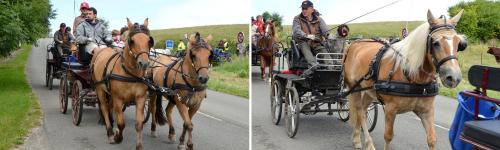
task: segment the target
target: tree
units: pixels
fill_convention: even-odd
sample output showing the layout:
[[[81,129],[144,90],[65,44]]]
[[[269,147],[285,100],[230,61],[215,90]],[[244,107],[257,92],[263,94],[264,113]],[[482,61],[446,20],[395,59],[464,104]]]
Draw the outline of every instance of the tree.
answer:
[[[271,17],[271,14],[267,11],[265,11],[262,15],[264,22],[268,19],[272,18]]]
[[[276,12],[272,13],[272,14],[267,11],[265,11],[262,15],[264,21],[270,20],[274,22],[274,24],[278,29],[278,31],[282,31],[283,28],[282,25],[283,16]]]
[[[457,31],[466,35],[469,39],[476,40],[486,41],[495,38],[499,38],[500,34],[500,10],[500,2],[494,1],[478,0],[471,2],[461,2],[458,4],[449,8],[448,12],[450,16],[455,16],[462,8],[464,11],[460,21],[456,27]]]
[[[97,18],[97,21],[98,19],[100,23],[107,29],[109,29],[109,21],[105,20],[107,19],[101,18]]]
[[[10,54],[10,52],[19,48],[20,44],[30,44],[36,42],[37,39],[46,35],[49,31],[49,27],[50,23],[49,20],[55,17],[56,13],[52,10],[52,6],[49,2],[49,0],[12,0],[10,1],[0,1],[0,23],[0,56],[6,56]]]

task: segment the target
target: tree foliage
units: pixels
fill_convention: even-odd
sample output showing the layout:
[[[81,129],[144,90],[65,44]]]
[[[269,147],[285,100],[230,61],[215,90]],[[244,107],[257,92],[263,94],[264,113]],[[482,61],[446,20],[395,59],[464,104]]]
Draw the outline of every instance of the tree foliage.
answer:
[[[267,11],[265,11],[262,15],[262,16],[264,20],[264,21],[269,20],[273,21],[275,26],[278,30],[278,31],[282,31],[283,29],[282,23],[283,19],[283,16],[276,12],[272,13],[272,14]]]
[[[500,2],[496,1],[478,0],[471,2],[461,2],[456,5],[449,8],[448,12],[450,16],[455,16],[462,8],[464,11],[460,21],[456,27],[458,32],[463,33],[470,39],[475,41],[480,40],[484,42],[493,38],[500,39]]]
[[[1,0],[0,5],[0,56],[5,56],[9,55],[11,51],[18,49],[21,44],[25,43],[30,44],[36,42],[37,39],[44,36],[49,32],[49,28],[50,24],[49,19],[55,18],[55,11],[52,10],[52,6],[48,0]]]

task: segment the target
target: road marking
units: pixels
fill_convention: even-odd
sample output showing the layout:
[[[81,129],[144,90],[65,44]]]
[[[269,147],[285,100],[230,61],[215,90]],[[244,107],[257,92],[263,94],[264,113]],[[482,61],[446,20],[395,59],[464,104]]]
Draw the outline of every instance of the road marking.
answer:
[[[216,117],[214,117],[210,115],[204,113],[200,111],[197,112],[200,113],[200,114],[205,116],[209,118],[211,118],[218,121],[222,122],[223,120]]]
[[[440,125],[433,123],[433,125],[439,128],[449,131],[450,129]],[[417,117],[410,117],[416,120],[421,121],[421,119]]]

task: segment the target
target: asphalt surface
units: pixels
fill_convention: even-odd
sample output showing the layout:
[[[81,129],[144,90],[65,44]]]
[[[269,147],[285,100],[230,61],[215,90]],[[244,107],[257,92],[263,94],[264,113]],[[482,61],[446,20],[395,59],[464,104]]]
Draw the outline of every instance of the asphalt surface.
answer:
[[[289,138],[286,133],[284,124],[283,115],[279,125],[274,125],[271,120],[269,94],[270,96],[270,88],[269,83],[260,79],[260,67],[252,67],[252,149],[275,149],[292,150],[315,149],[340,149],[345,150],[354,149],[351,140],[351,135],[352,129],[348,122],[343,122],[338,119],[337,112],[330,116],[325,113],[318,113],[314,115],[308,115],[300,114],[299,119],[299,123],[297,135],[293,138]],[[426,139],[426,133],[419,119],[412,113],[405,113],[397,116],[395,122],[394,133],[394,137],[391,143],[391,149],[428,149]],[[437,136],[437,142],[436,149],[442,150],[451,149],[448,138],[448,131],[451,124],[458,104],[455,100],[442,96],[438,96],[435,101],[435,128]],[[383,109],[379,107],[379,116],[375,130],[371,134],[372,138],[377,149],[383,149],[384,143],[384,122]],[[364,140],[362,135],[362,142]]]
[[[105,127],[97,124],[98,120],[98,109],[93,107],[84,106],[82,123],[78,126],[72,125],[71,106],[69,102],[67,115],[59,113],[59,101],[58,88],[59,80],[54,80],[54,90],[49,90],[45,85],[45,66],[46,46],[52,40],[48,39],[42,39],[38,41],[38,47],[34,47],[30,54],[26,72],[29,81],[40,102],[43,112],[42,126],[35,130],[35,134],[29,138],[23,149],[48,149],[52,150],[65,149],[104,149],[108,150],[115,149],[135,149],[135,107],[130,107],[126,110],[125,115],[126,126],[124,130],[124,139],[121,144],[108,144]],[[208,98],[203,101],[200,111],[195,116],[193,120],[194,127],[193,134],[194,149],[218,150],[223,149],[248,149],[249,145],[249,101],[241,97],[233,96],[211,91],[208,91]],[[150,136],[150,122],[144,125],[143,132],[143,145],[145,149],[177,149],[178,139],[182,130],[182,120],[179,116],[176,109],[174,109],[174,122],[177,135],[176,142],[170,142],[167,137],[168,133],[168,126],[157,126],[157,133],[158,137],[154,138]],[[163,103],[164,108],[167,103]]]

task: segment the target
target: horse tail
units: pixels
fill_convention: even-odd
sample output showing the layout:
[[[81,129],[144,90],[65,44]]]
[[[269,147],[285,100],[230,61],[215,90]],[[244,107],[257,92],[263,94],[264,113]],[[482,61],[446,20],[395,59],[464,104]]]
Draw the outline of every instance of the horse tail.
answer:
[[[162,95],[160,94],[159,93],[156,97],[156,112],[155,112],[157,117],[156,118],[156,122],[160,125],[165,125],[165,124],[167,120],[166,121],[166,116],[163,114],[165,114],[162,108]]]

